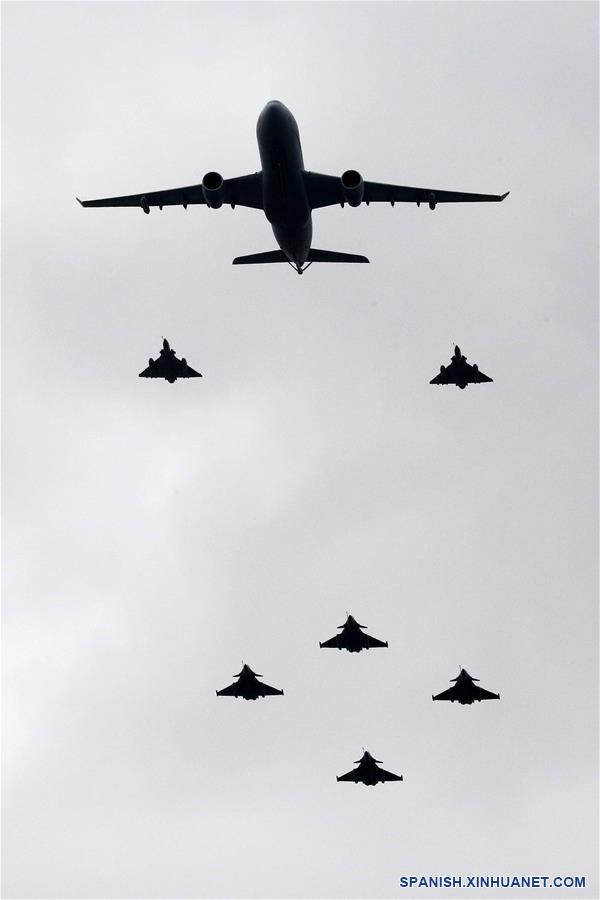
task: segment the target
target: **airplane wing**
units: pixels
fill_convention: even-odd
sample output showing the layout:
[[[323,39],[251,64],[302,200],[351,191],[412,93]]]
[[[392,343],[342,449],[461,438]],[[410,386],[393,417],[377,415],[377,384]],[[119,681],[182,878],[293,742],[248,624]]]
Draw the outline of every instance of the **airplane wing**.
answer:
[[[499,699],[499,694],[495,694],[486,690],[482,688],[478,688],[478,696],[480,700],[489,699]]]
[[[262,683],[260,685],[262,692],[262,696],[273,695],[283,695],[283,690],[279,690],[272,687],[266,684]]]
[[[151,207],[157,207],[181,205],[185,208],[189,205],[206,203],[201,184],[161,191],[141,193],[124,196],[82,201],[77,198],[79,203],[85,207],[140,207],[146,212]],[[223,203],[259,209],[263,210],[262,185],[262,172],[254,174],[223,180]]]
[[[139,373],[139,377],[156,378],[167,378],[171,377],[182,378],[202,377],[201,373],[197,372],[185,362],[175,357],[160,356],[152,365],[147,367],[143,372]]]
[[[477,369],[473,366],[467,363],[468,379],[474,383],[492,382],[494,380],[489,377]]]
[[[455,694],[455,687],[451,687],[451,688],[437,695],[433,696],[433,700],[446,700],[450,701],[456,699]]]
[[[226,687],[221,690],[217,691],[217,696],[239,696],[238,686],[237,682]]]
[[[404,776],[399,776],[378,767],[377,773],[381,780],[386,781],[402,781]]]
[[[391,203],[402,202],[428,203],[434,206],[438,203],[467,202],[498,202],[503,200],[510,192],[500,195],[480,194],[393,185],[364,181],[363,203],[380,202],[387,202]],[[345,203],[340,177],[310,172],[305,172],[305,180],[309,202],[312,209]]]
[[[452,384],[456,383],[455,368],[454,362],[450,362],[448,366],[444,366],[444,370],[439,372],[437,376],[430,380],[429,384]]]
[[[326,641],[320,643],[320,648],[339,648],[338,635],[337,635]]]
[[[166,378],[170,373],[170,369],[167,365],[166,358],[160,355],[151,365],[146,368],[143,372],[139,373],[139,377],[158,378]]]
[[[366,645],[370,648],[382,647],[386,648],[388,647],[388,643],[375,638],[369,635],[364,635],[368,640],[368,644]]]
[[[175,358],[173,361],[175,364],[175,373],[179,379],[180,378],[202,377],[201,373],[198,372],[188,365],[186,361]]]
[[[337,781],[357,782],[356,771],[357,770],[353,770],[341,776],[337,776]]]

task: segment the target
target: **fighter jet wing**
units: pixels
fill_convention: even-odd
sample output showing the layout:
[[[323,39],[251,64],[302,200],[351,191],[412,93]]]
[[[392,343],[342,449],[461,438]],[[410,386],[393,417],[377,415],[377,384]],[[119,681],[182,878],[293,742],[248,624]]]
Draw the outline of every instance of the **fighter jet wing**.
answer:
[[[475,383],[491,382],[494,380],[483,373],[476,367],[466,363],[466,366],[468,374],[468,381]]]
[[[358,780],[356,774],[357,770],[353,770],[341,776],[337,776],[337,781],[342,781],[355,782]]]
[[[320,643],[320,648],[339,648],[338,637],[337,635],[326,641]]]
[[[234,683],[216,692],[218,696],[239,696],[238,685],[237,683]]]
[[[260,683],[261,690],[263,696],[272,695],[283,695],[283,690],[276,689],[264,683]]]
[[[167,377],[168,371],[166,360],[163,356],[161,356],[153,361],[152,365],[148,366],[145,370],[139,373],[139,377],[156,378],[163,378]]]
[[[478,687],[477,690],[479,699],[483,700],[484,699],[499,699],[499,695]]]
[[[384,781],[394,781],[398,780],[402,781],[404,776],[399,776],[385,770],[379,767],[378,766],[377,771],[378,776]]]
[[[174,358],[173,361],[175,364],[175,373],[177,378],[181,378],[202,377],[201,373],[198,372],[188,365],[184,359],[180,359]]]
[[[363,635],[368,641],[368,648],[382,647],[386,648],[388,647],[388,643],[375,638],[369,635]]]
[[[455,687],[452,687],[437,695],[433,696],[432,700],[446,700],[451,701],[456,699]]]
[[[500,195],[480,194],[393,185],[365,181],[362,202],[366,203],[377,202],[403,202],[428,203],[434,207],[438,203],[463,202],[498,202],[503,200],[510,192]],[[312,209],[345,203],[340,177],[310,172],[305,172],[305,180],[309,202]]]
[[[173,357],[161,356],[156,360],[142,372],[139,373],[139,377],[158,378],[166,378],[170,377],[183,378],[202,377],[201,373],[198,372],[188,365],[186,361]]]
[[[431,384],[451,384],[456,383],[455,366],[453,361],[448,364],[449,365],[444,367],[442,371],[429,382]]]
[[[79,203],[85,207],[139,207],[149,213],[149,207],[179,205],[206,204],[201,184],[189,186],[161,191],[148,192],[116,197],[82,201],[77,198]],[[223,180],[223,203],[259,209],[263,210],[262,183],[262,172],[254,174]]]

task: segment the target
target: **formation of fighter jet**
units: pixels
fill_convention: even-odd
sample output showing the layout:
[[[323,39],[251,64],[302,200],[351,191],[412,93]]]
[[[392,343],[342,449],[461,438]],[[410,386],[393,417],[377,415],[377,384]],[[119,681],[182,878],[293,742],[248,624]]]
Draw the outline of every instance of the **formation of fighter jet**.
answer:
[[[330,648],[345,649],[350,652],[359,652],[364,649],[379,647],[388,647],[388,643],[374,638],[362,631],[368,626],[360,625],[352,615],[348,615],[346,622],[337,629],[341,629],[341,633],[324,642],[319,643],[320,648]]]
[[[242,697],[247,700],[255,700],[259,697],[263,697],[273,695],[283,695],[284,691],[272,687],[258,680],[261,676],[253,672],[247,664],[244,664],[241,672],[234,676],[238,681],[216,692],[217,696],[225,696]]]
[[[454,384],[463,389],[470,383],[476,383],[491,382],[494,380],[481,372],[476,364],[471,365],[466,362],[466,357],[462,355],[459,347],[455,346],[454,354],[449,365],[440,367],[440,373],[431,380],[429,384],[443,385],[450,384]]]
[[[396,775],[381,768],[378,763],[382,761],[377,760],[366,750],[359,761],[354,761],[358,764],[357,768],[343,775],[337,777],[337,781],[352,782],[356,783],[361,782],[366,785],[373,786],[380,782],[391,781],[403,781],[403,776]]]
[[[439,203],[502,201],[509,192],[500,195],[469,193],[394,185],[364,181],[360,173],[351,169],[336,177],[305,170],[298,126],[291,112],[280,101],[269,101],[261,112],[257,124],[257,137],[262,170],[256,173],[226,180],[217,172],[208,172],[200,184],[179,188],[92,200],[78,201],[83,207],[139,207],[147,214],[153,206],[162,210],[164,206],[203,204],[215,210],[225,204],[262,210],[271,225],[279,249],[235,258],[232,264],[241,265],[261,263],[288,263],[300,274],[313,262],[368,263],[366,256],[312,248],[312,212],[316,209],[335,205],[357,207],[362,204],[404,202],[428,205],[432,211]]]
[[[257,123],[257,136],[261,165],[261,172],[225,180],[218,172],[208,172],[200,184],[167,190],[78,202],[85,207],[139,207],[148,215],[151,207],[204,205],[216,210],[224,204],[243,206],[263,211],[272,228],[279,249],[235,258],[232,264],[288,263],[301,275],[312,262],[345,263],[368,263],[366,256],[312,248],[312,211],[334,205],[357,207],[365,203],[424,203],[433,211],[438,203],[475,202],[500,202],[509,192],[499,195],[468,193],[367,182],[356,170],[348,170],[338,177],[305,170],[297,123],[288,109],[278,101],[270,101],[262,110]],[[388,643],[367,635],[364,627],[348,614],[346,622],[337,628],[341,633],[318,645],[322,648],[346,649],[349,653],[379,647],[388,647]],[[178,378],[203,377],[182,359],[178,359],[165,338],[159,359],[149,359],[149,366],[138,377],[163,378],[173,384]],[[430,384],[454,384],[463,390],[467,384],[493,381],[474,365],[469,365],[457,345],[449,367],[441,366],[440,374],[431,380]],[[248,665],[244,664],[234,683],[216,692],[217,696],[230,696],[253,700],[264,696],[283,695],[283,691],[263,683]],[[466,704],[500,697],[474,684],[479,681],[462,668],[452,687],[431,698]],[[365,751],[356,768],[336,780],[373,785],[386,781],[403,781],[403,777],[384,770],[369,752]]]
[[[175,356],[175,352],[170,346],[167,340],[163,338],[163,347],[160,351],[160,357],[156,360],[149,358],[149,366],[143,371],[139,373],[139,377],[150,378],[161,378],[166,379],[169,383],[173,383],[179,378],[183,378],[202,377],[201,373],[196,371],[188,365],[185,358],[179,359]]]
[[[456,701],[461,704],[471,704],[475,701],[479,701],[489,699],[499,699],[501,695],[492,693],[473,683],[480,680],[473,677],[463,668],[458,676],[450,680],[456,683],[450,688],[437,695],[432,695],[432,700],[447,700],[452,702]]]

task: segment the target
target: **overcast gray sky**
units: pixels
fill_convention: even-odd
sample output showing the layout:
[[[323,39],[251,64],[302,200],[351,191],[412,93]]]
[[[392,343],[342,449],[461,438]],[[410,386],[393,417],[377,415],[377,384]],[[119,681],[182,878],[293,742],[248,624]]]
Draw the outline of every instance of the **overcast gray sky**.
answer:
[[[3,888],[5,897],[405,897],[397,878],[412,874],[585,874],[589,886],[568,896],[597,897],[597,483],[598,5],[593,3],[4,3],[3,13],[3,109],[4,705]],[[255,119],[270,98],[285,102],[298,120],[307,168],[333,174],[355,167],[368,179],[435,188],[511,194],[503,204],[332,208],[314,214],[314,247],[367,254],[370,266],[314,266],[300,279],[287,266],[231,267],[233,256],[276,248],[265,216],[249,209],[82,210],[74,200],[195,184],[212,168],[230,177],[258,170]],[[165,335],[205,378],[173,385],[136,378]],[[357,655],[318,650],[350,611],[390,648]],[[428,385],[456,344],[495,381],[463,390]],[[286,695],[253,703],[215,697],[244,660]],[[466,707],[430,702],[464,666],[502,700]],[[367,748],[405,782],[370,788],[335,782]]]

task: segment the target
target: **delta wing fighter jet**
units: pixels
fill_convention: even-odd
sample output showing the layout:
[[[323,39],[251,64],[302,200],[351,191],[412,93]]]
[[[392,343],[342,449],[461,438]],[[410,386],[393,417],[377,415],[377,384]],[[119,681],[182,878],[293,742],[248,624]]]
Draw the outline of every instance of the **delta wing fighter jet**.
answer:
[[[454,354],[449,365],[440,367],[440,373],[431,380],[430,384],[442,385],[451,384],[456,384],[459,388],[463,389],[470,383],[476,383],[491,382],[494,380],[481,372],[476,364],[472,365],[466,363],[466,357],[462,355],[459,347],[455,346]]]
[[[165,378],[169,383],[173,383],[179,378],[183,378],[202,377],[201,373],[196,371],[188,365],[185,358],[179,359],[175,356],[175,352],[170,346],[167,340],[163,338],[163,347],[160,351],[160,357],[156,360],[149,358],[149,366],[143,372],[139,373],[139,377],[150,378]]]
[[[263,697],[273,695],[283,695],[283,690],[279,690],[257,680],[260,676],[253,672],[248,665],[244,664],[241,672],[234,676],[238,681],[221,690],[216,691],[217,696],[225,696],[242,697],[247,700],[255,700],[259,697]]]
[[[153,207],[202,205],[217,209],[224,205],[247,207],[263,211],[272,228],[279,249],[235,258],[232,262],[237,265],[264,263],[289,263],[300,275],[312,262],[367,263],[368,259],[364,256],[312,248],[312,212],[317,209],[335,205],[357,207],[362,204],[403,202],[428,205],[431,210],[443,203],[502,201],[507,195],[478,194],[402,186],[365,181],[359,172],[349,169],[340,176],[328,175],[307,171],[304,164],[298,126],[292,114],[281,102],[273,100],[266,104],[259,117],[256,131],[262,171],[225,180],[217,171],[208,172],[200,184],[160,191],[147,191],[125,196],[79,201],[83,207],[137,207],[147,214]]]
[[[357,782],[361,782],[366,785],[373,786],[379,782],[392,781],[403,781],[403,776],[398,776],[379,767],[377,763],[382,762],[377,760],[366,750],[359,761],[354,761],[358,764],[357,768],[341,776],[337,776],[337,781]]]
[[[345,649],[351,652],[359,652],[364,649],[380,647],[388,648],[388,643],[374,638],[362,631],[368,626],[360,625],[352,615],[348,615],[346,622],[337,629],[341,629],[341,633],[324,642],[319,643],[320,648],[330,648]]]
[[[451,688],[437,695],[432,695],[432,700],[447,700],[452,702],[456,701],[462,705],[471,704],[475,701],[500,698],[499,694],[492,693],[473,683],[480,680],[471,676],[465,669],[461,669],[459,676],[450,680],[456,683]]]

